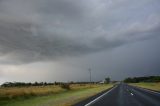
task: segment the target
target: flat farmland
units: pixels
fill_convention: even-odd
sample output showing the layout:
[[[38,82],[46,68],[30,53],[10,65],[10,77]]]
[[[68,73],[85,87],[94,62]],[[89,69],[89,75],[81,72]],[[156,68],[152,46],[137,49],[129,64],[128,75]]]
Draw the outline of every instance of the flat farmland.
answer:
[[[22,87],[10,87],[0,88],[0,105],[3,106],[70,106],[78,102],[94,95],[100,92],[110,88],[114,85],[112,84],[75,84],[71,84],[70,87],[70,89],[65,89],[60,86],[56,85],[46,86],[40,86]]]

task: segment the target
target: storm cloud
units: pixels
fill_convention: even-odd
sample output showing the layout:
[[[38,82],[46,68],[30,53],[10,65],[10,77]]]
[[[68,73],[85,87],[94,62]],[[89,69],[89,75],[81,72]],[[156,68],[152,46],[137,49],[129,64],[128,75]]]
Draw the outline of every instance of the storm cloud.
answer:
[[[71,0],[27,0],[16,0],[12,1],[8,0],[2,0],[0,4],[0,42],[1,56],[10,59],[9,62],[12,60],[16,63],[15,61],[20,62],[32,62],[36,61],[60,58],[64,56],[74,56],[87,54],[105,50],[119,46],[124,44],[155,37],[160,33],[160,14],[156,14],[158,13],[157,9],[159,9],[157,2],[159,1],[153,1],[147,0],[140,2],[136,5],[138,1],[132,1],[132,3],[125,0],[118,0],[114,1],[106,0],[83,0],[79,1]]]
[[[92,55],[103,52],[107,55],[106,51],[111,52],[118,48],[123,47],[127,45],[137,44],[139,42],[152,41],[152,39],[159,39],[160,29],[160,0],[136,0],[132,1],[126,0],[63,0],[0,0],[0,61],[1,65],[32,64],[39,62],[45,62],[66,61],[67,58],[88,58]],[[149,46],[147,50],[150,50]],[[121,51],[116,53],[122,53]],[[109,69],[113,71],[113,68]],[[156,59],[159,61],[159,58]],[[118,60],[122,61],[123,59]],[[103,70],[108,67],[105,67]],[[138,45],[135,47],[139,47]],[[102,56],[99,57],[103,58]]]

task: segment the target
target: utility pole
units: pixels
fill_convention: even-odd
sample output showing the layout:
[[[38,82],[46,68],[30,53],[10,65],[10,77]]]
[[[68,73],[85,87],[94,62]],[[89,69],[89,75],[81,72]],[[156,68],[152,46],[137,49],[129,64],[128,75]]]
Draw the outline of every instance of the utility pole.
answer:
[[[88,69],[90,76],[90,88],[91,86],[91,68]]]

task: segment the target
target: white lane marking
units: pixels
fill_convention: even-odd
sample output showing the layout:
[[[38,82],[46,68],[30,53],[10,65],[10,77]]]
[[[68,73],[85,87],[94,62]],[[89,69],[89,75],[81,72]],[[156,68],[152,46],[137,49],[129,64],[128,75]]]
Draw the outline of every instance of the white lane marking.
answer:
[[[135,86],[134,87],[147,91],[150,92],[157,94],[160,94],[159,92],[154,91],[143,88]]]
[[[127,90],[133,97],[134,94],[128,89]],[[133,90],[132,88],[131,90]]]
[[[96,98],[90,102],[83,106],[89,106],[97,101],[105,95],[107,94],[117,87],[116,85],[115,87],[114,87],[108,91]]]
[[[134,94],[133,93],[129,93],[133,96]]]

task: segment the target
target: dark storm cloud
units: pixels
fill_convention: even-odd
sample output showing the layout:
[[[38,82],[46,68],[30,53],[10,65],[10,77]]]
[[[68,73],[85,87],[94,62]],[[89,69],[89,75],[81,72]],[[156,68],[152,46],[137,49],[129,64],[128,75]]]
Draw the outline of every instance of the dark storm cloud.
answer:
[[[121,0],[116,0],[114,1],[108,0],[46,0],[2,0],[0,3],[0,49],[1,63],[26,63],[44,60],[54,60],[58,58],[62,58],[66,56],[75,56],[87,54],[102,51],[120,46],[129,43],[152,38],[159,36],[160,32],[160,14],[158,10],[160,10],[159,6],[160,2],[159,0],[152,1],[150,0],[143,0],[140,2],[137,0],[133,1]]]

